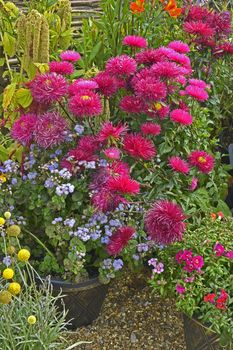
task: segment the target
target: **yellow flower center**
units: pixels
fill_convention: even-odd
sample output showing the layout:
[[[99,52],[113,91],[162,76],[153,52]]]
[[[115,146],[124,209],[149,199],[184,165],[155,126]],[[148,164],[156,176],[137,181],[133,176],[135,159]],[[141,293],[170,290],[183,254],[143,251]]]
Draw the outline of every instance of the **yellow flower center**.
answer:
[[[154,105],[153,105],[156,110],[160,110],[162,107],[162,105],[161,104],[157,102],[158,103],[154,103]]]
[[[0,182],[2,183],[6,182],[6,178],[7,179],[5,175],[1,174],[0,177]]]
[[[91,97],[87,95],[83,95],[82,98],[83,100],[87,100],[91,99]]]
[[[206,158],[205,158],[201,156],[201,157],[198,158],[198,162],[202,163],[202,164],[206,163]]]

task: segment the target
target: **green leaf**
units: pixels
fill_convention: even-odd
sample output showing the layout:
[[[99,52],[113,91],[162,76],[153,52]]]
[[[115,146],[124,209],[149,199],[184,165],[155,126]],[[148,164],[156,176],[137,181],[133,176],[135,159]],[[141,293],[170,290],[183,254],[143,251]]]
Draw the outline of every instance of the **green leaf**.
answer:
[[[4,32],[3,39],[3,44],[4,52],[10,56],[13,56],[15,53],[15,49],[16,39],[8,33],[6,32]]]
[[[16,88],[16,84],[14,83],[12,83],[6,87],[3,94],[3,108],[4,110],[7,109],[7,108],[10,104],[14,95]]]
[[[5,63],[5,59],[4,58],[0,58],[0,67],[2,67]]]
[[[90,54],[89,59],[89,63],[94,59],[99,52],[102,45],[102,42],[101,41],[97,43],[94,47]]]
[[[19,105],[20,105],[24,108],[25,108],[29,107],[32,102],[32,96],[30,90],[25,88],[20,88],[20,89],[16,91],[16,99]]]
[[[218,211],[222,211],[225,216],[232,216],[232,213],[228,206],[224,201],[220,200],[219,199],[218,204],[216,210]]]
[[[0,145],[0,160],[3,162],[8,159],[8,152],[6,148],[4,146]]]

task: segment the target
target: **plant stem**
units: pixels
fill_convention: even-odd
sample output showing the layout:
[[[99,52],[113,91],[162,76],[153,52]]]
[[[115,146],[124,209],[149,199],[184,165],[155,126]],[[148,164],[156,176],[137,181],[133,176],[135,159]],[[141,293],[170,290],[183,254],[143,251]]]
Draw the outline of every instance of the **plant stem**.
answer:
[[[34,238],[47,252],[49,255],[55,259],[56,259],[54,255],[45,245],[41,240],[28,230],[24,228],[25,233],[26,232]]]
[[[58,101],[59,105],[70,121],[75,125],[76,124],[74,120],[71,118],[69,114],[65,108],[60,101],[59,103]]]

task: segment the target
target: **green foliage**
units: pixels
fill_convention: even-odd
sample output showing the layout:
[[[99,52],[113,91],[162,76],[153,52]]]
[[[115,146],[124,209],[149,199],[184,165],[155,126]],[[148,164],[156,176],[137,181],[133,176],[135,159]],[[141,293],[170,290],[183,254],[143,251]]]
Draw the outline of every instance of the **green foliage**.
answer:
[[[233,289],[233,265],[231,259],[223,255],[217,257],[214,247],[216,243],[220,243],[225,248],[225,252],[229,251],[233,251],[232,235],[233,227],[233,218],[215,219],[204,217],[201,221],[199,226],[194,228],[192,225],[189,225],[182,242],[169,246],[162,250],[158,250],[156,256],[159,262],[164,263],[164,272],[160,274],[154,273],[150,283],[153,289],[158,291],[163,295],[173,296],[176,300],[177,308],[190,316],[194,316],[200,319],[202,323],[218,334],[222,345],[224,346],[233,344],[233,301],[232,297]],[[204,259],[204,265],[199,272],[196,271],[188,272],[183,269],[185,263],[177,264],[176,255],[180,250],[192,250],[194,256],[202,256]],[[210,293],[214,293],[219,296],[221,290],[225,290],[229,297],[226,304],[226,308],[222,309],[218,309],[215,303],[205,302],[203,297]],[[185,287],[185,291],[180,296],[176,291],[177,283]],[[192,282],[185,282],[185,278],[193,278]]]

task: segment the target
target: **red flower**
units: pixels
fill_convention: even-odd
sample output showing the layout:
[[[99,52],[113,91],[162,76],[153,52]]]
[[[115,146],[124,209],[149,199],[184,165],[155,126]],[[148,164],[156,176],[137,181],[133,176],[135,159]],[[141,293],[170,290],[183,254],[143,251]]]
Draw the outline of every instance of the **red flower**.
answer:
[[[105,141],[114,141],[112,142],[119,140],[121,136],[121,134],[123,134],[126,132],[127,128],[125,125],[118,124],[117,126],[112,126],[114,125],[110,122],[105,122],[102,127],[98,135],[98,140],[102,142]]]
[[[184,174],[188,174],[190,169],[188,163],[184,161],[184,160],[179,157],[174,156],[169,158],[169,164],[172,168],[173,170]]]
[[[117,79],[106,72],[104,71],[100,72],[92,79],[98,84],[99,89],[98,89],[100,93],[107,97],[109,97],[113,95],[118,89],[118,83]]]
[[[158,124],[156,124],[152,122],[147,122],[141,125],[141,132],[145,135],[151,135],[156,136],[160,134],[161,130],[161,126]]]
[[[165,200],[161,200],[154,203],[153,207],[146,213],[145,222],[145,226],[148,233],[154,241],[160,244],[170,244],[181,240],[183,233],[185,229],[185,224],[183,221],[185,218],[182,208],[177,204],[170,201]]]
[[[152,141],[146,139],[139,134],[129,134],[125,136],[124,141],[123,147],[126,152],[131,156],[134,158],[144,159],[145,160],[149,160],[153,158],[156,154],[156,150]]]
[[[217,294],[211,293],[204,296],[204,302],[208,303],[207,302],[214,304],[216,295]]]
[[[204,151],[203,151],[195,150],[197,151],[193,151],[189,156],[189,161],[192,166],[196,166],[199,170],[200,172],[205,173],[207,174],[211,172],[214,167],[214,158],[210,155]]]
[[[179,123],[183,125],[191,125],[193,121],[192,116],[187,112],[182,109],[176,109],[172,111],[170,115],[171,115],[171,120],[175,122]]]
[[[122,194],[129,194],[134,195],[138,193],[139,193],[140,189],[139,183],[136,181],[129,178],[131,177],[123,175],[122,176],[114,177],[110,178],[108,181],[107,186],[110,191],[113,191]]]
[[[214,34],[214,30],[208,24],[201,21],[189,21],[191,22],[186,22],[183,27],[184,27],[184,31],[185,31],[190,34],[195,35],[206,36],[208,37],[213,35]]]
[[[119,254],[122,250],[127,244],[128,242],[132,237],[135,232],[135,228],[129,226],[125,226],[118,229],[117,230],[110,238],[110,240],[107,246],[107,251],[109,255],[115,255]]]

